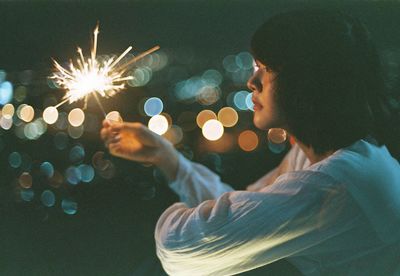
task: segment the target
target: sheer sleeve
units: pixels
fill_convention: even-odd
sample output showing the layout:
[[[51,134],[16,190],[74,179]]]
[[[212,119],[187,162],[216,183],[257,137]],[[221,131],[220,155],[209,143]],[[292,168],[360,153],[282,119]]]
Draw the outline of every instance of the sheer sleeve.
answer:
[[[175,203],[164,212],[157,223],[155,235],[158,256],[166,272],[172,275],[230,275],[253,269],[286,257],[298,255],[306,249],[314,246],[352,227],[352,222],[357,216],[348,202],[348,197],[345,191],[338,185],[333,185],[331,177],[314,173],[294,172],[278,178],[276,183],[267,187],[261,192],[237,191],[225,192],[215,199],[206,200],[194,208],[189,208],[185,203]]]
[[[246,191],[259,191],[265,187],[271,184],[281,175],[287,172],[301,170],[306,168],[310,166],[310,162],[304,153],[297,144],[294,144],[290,150],[283,159],[279,165],[279,166],[272,170],[264,176],[251,185],[247,186]]]
[[[175,180],[169,184],[170,188],[178,194],[181,202],[185,203],[188,207],[193,207],[206,200],[216,198],[223,194],[224,192],[233,191],[232,187],[222,182],[221,181],[219,176],[203,165],[188,160],[180,154],[179,159],[177,176]]]

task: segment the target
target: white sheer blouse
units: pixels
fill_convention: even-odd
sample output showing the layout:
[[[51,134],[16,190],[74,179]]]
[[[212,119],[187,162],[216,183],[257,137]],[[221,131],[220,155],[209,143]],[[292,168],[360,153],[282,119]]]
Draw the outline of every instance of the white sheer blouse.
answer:
[[[378,147],[360,139],[351,146],[337,151],[331,156],[311,166],[309,161],[298,146],[293,147],[278,167],[247,188],[247,191],[235,191],[228,185],[221,182],[219,177],[204,166],[189,161],[180,155],[177,179],[169,185],[180,197],[181,202],[173,204],[161,215],[156,226],[155,235],[157,254],[166,272],[171,275],[232,275],[266,265],[280,259],[285,258],[295,265],[304,275],[400,275],[400,167],[398,162],[392,158],[385,147]]]

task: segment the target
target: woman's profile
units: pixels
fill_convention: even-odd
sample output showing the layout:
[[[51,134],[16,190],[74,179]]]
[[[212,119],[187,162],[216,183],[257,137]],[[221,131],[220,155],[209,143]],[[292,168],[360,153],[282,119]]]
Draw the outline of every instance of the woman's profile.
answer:
[[[167,141],[139,123],[112,123],[105,121],[101,134],[113,155],[135,161],[151,163],[159,167],[170,181],[169,185],[180,197],[181,201],[170,206],[159,218],[155,231],[157,254],[166,272],[171,275],[231,275],[247,271],[285,259],[305,275],[400,275],[400,166],[398,160],[400,153],[400,133],[399,112],[395,109],[397,105],[385,92],[385,83],[379,56],[364,25],[349,15],[338,12],[314,10],[284,12],[272,17],[256,30],[251,41],[251,50],[256,63],[254,74],[248,81],[248,87],[253,92],[254,112],[253,122],[259,129],[283,128],[297,141],[278,167],[248,187],[246,191],[235,191],[215,174],[202,165],[187,160]]]

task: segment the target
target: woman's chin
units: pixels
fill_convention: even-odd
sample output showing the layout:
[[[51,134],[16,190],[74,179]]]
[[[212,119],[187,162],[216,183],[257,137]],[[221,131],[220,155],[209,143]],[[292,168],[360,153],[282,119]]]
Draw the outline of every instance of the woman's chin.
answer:
[[[260,119],[260,118],[257,117],[259,116],[254,115],[253,120],[254,125],[259,129],[264,130],[268,129],[267,125],[265,121]]]

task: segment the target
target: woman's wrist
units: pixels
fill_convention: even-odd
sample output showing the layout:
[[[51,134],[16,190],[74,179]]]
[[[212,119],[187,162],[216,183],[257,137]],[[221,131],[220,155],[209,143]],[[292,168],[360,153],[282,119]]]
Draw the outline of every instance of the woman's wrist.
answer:
[[[171,181],[175,180],[177,175],[179,160],[179,155],[178,151],[174,148],[172,144],[166,144],[160,152],[158,157],[154,163],[154,165],[158,167],[163,173],[168,180]]]

